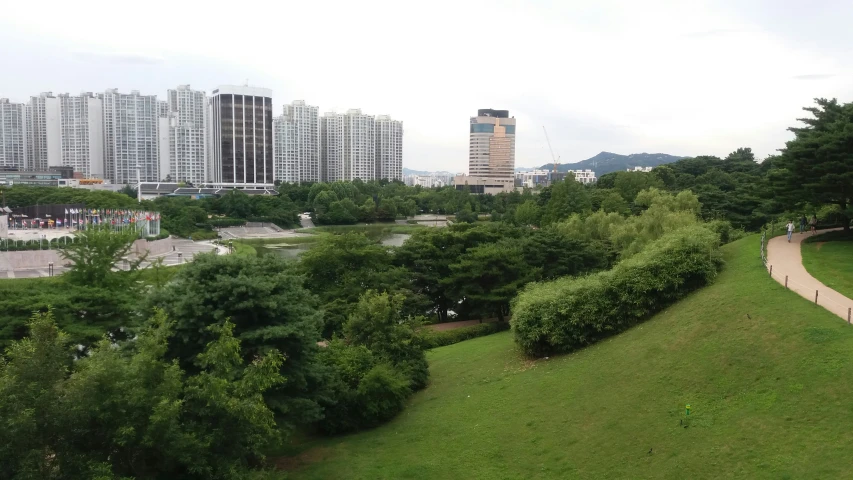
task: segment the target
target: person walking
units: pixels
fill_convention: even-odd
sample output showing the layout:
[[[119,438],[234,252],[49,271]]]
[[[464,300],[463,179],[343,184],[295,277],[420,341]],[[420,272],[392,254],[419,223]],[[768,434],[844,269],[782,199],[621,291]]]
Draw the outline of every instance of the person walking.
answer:
[[[800,233],[803,234],[805,230],[807,222],[807,218],[806,218],[805,214],[803,214],[800,219]]]
[[[786,226],[787,232],[787,238],[789,244],[791,241],[792,235],[795,227],[794,226],[793,220],[789,220],[789,221]]]
[[[810,228],[812,235],[815,235],[816,231],[817,219],[815,215],[813,215],[809,223],[810,223]]]

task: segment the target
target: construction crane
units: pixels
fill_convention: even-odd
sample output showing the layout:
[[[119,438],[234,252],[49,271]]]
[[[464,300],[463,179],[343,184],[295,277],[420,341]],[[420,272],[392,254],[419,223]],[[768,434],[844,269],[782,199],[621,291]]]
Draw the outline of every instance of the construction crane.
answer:
[[[543,124],[543,130],[545,134],[546,140],[547,141],[552,158],[553,168],[553,173],[555,177],[557,172],[557,167],[559,163],[559,157],[555,157],[545,126]]]

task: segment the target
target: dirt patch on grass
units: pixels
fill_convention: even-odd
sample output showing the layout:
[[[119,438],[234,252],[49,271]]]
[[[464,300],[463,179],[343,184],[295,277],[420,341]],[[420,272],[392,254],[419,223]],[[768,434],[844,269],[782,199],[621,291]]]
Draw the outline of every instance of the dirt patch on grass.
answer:
[[[325,447],[315,447],[294,456],[278,457],[268,459],[269,463],[279,470],[288,471],[293,471],[307,465],[325,460],[330,453],[330,449]]]

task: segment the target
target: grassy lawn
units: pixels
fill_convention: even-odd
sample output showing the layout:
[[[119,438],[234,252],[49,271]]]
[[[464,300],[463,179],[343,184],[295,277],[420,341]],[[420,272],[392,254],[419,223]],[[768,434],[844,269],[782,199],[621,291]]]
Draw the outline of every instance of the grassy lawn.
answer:
[[[847,236],[826,234],[813,237],[814,241],[802,244],[801,249],[804,267],[813,276],[829,287],[848,297],[853,299],[853,237]],[[825,242],[821,240],[829,240]]]
[[[405,411],[395,420],[379,428],[353,435],[300,442],[289,447],[297,453],[285,463],[299,466],[286,474],[288,479],[411,479],[724,478],[850,478],[850,452],[853,442],[853,328],[768,278],[757,256],[758,236],[754,235],[724,247],[728,265],[715,282],[638,327],[574,354],[537,360],[521,358],[508,331],[432,350],[429,354],[432,376],[430,387],[415,395]],[[692,405],[692,415],[685,417],[685,404]]]

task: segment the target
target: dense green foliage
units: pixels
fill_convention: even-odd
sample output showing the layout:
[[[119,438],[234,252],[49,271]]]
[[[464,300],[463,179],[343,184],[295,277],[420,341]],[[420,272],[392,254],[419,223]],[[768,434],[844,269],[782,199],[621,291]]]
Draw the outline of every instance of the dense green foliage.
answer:
[[[176,364],[166,359],[167,343],[171,334],[170,323],[161,313],[131,342],[116,344],[104,339],[85,357],[72,363],[67,336],[57,328],[50,313],[35,315],[30,325],[31,336],[12,345],[7,351],[8,362],[0,365],[0,477],[12,479],[127,479],[245,479],[247,468],[261,460],[275,429],[274,417],[260,394],[285,380],[278,372],[285,358],[274,350],[243,364],[239,340],[233,337],[229,322],[209,329],[213,337],[197,360],[197,374],[187,374]]]
[[[700,287],[712,281],[721,263],[718,247],[720,238],[705,227],[685,227],[653,242],[632,258],[622,261],[611,270],[580,278],[570,277],[529,286],[514,300],[512,326],[515,340],[526,354],[540,356],[553,353],[571,351],[633,326]]]
[[[197,256],[193,262],[183,267],[168,285],[150,296],[148,308],[161,308],[174,323],[174,334],[169,343],[168,357],[178,359],[183,368],[192,372],[199,356],[215,334],[207,328],[228,321],[234,325],[234,336],[241,341],[244,360],[249,361],[272,350],[280,352],[287,358],[281,372],[288,382],[267,392],[267,401],[280,417],[280,426],[287,428],[315,421],[322,416],[318,402],[321,392],[324,372],[315,359],[320,338],[321,321],[314,296],[302,287],[302,280],[292,263],[275,256],[247,257],[206,254]]]
[[[423,346],[415,332],[419,320],[400,316],[403,298],[367,292],[361,299],[345,325],[342,339],[332,340],[320,355],[334,373],[331,385],[333,402],[326,407],[325,415],[319,426],[325,431],[331,433],[350,431],[375,426],[397,415],[403,408],[405,399],[414,391],[426,386],[429,373]]]

